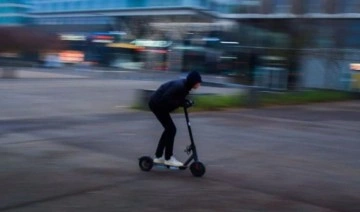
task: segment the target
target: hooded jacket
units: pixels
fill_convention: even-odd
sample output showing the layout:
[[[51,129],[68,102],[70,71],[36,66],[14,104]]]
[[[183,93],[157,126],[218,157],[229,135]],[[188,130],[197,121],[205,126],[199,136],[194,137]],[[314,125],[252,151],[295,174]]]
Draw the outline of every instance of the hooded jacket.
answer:
[[[183,105],[186,97],[195,84],[202,82],[201,76],[198,72],[194,71],[187,75],[186,79],[182,79],[170,81],[163,84],[150,96],[149,106],[151,110],[160,110],[166,112],[170,112]]]

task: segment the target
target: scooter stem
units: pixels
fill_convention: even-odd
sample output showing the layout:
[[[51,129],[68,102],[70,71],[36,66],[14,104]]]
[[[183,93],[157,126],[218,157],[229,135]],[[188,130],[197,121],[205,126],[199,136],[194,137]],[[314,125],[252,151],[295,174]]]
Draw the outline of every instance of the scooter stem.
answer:
[[[190,147],[191,146],[192,153],[193,153],[191,157],[189,158],[193,158],[196,161],[198,161],[198,158],[196,148],[194,141],[192,132],[191,127],[191,125],[188,114],[187,107],[184,107],[184,111],[186,120],[189,133],[191,143]]]

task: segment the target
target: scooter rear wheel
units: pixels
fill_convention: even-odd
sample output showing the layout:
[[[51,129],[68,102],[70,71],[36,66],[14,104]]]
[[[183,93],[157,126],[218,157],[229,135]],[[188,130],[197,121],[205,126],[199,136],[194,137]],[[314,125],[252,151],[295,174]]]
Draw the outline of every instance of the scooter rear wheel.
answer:
[[[190,166],[191,173],[192,173],[194,177],[201,177],[205,174],[206,170],[204,164],[200,162],[193,162]]]
[[[140,158],[139,161],[139,166],[142,171],[150,171],[152,169],[153,165],[153,159],[150,157],[148,156],[144,156]]]

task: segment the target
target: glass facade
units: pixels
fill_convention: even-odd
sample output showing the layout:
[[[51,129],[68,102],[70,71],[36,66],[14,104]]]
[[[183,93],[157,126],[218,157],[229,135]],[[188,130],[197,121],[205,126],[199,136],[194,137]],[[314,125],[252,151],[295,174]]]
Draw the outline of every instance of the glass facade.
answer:
[[[28,0],[32,5],[31,13],[46,13],[67,12],[103,10],[115,10],[138,9],[169,8],[177,8],[181,7],[202,9],[216,12],[222,14],[256,14],[265,12],[276,14],[286,14],[293,13],[293,10],[302,7],[303,13],[324,13],[329,4],[333,4],[336,5],[335,13],[360,13],[360,0],[333,0],[329,1],[325,0],[303,0],[299,1],[295,0]],[[26,0],[3,0],[2,2],[14,3],[15,2],[23,2]]]
[[[24,24],[29,23],[30,20],[27,15],[29,7],[25,4],[25,0],[1,0],[0,3],[0,25],[20,25]]]
[[[121,11],[129,9],[149,9],[149,10],[157,8],[197,8],[206,10],[210,4],[211,0],[142,0],[29,0],[32,6],[30,13],[38,15],[54,15],[63,16],[59,14],[67,12],[106,11]],[[74,17],[70,18],[62,17],[43,17],[35,19],[35,23],[40,24],[72,24],[76,23],[85,24],[106,24],[113,23],[115,19],[114,17],[106,17],[106,15],[98,15],[98,17]],[[227,9],[222,12],[228,12],[231,10]]]
[[[127,9],[146,8],[150,9],[156,7],[193,7],[206,8],[211,0],[155,0],[70,0],[49,0],[45,1],[33,0],[32,2],[33,6],[32,13],[40,13],[59,12],[82,11],[98,10],[121,9]]]
[[[262,4],[262,0],[240,0],[234,1],[228,0],[230,1],[223,1],[215,0],[207,2],[209,4],[202,4],[212,11],[214,11],[218,13],[227,14],[240,14],[257,13],[261,13]]]
[[[40,17],[35,19],[35,23],[41,25],[105,25],[109,28],[127,30],[141,34],[139,31],[144,30],[141,21],[129,21],[127,17],[107,16],[106,11],[116,11],[120,12],[126,10],[131,11],[137,9],[162,9],[191,8],[206,11],[211,11],[219,15],[228,15],[229,18],[244,17],[248,14],[264,14],[276,17],[283,17],[292,16],[296,9],[299,13],[315,15],[328,12],[329,3],[333,3],[337,13],[353,13],[359,11],[360,5],[360,0],[303,0],[299,1],[295,0],[30,0],[33,6],[31,12]],[[317,24],[304,27],[304,29],[310,29],[310,32],[298,30],[304,32],[309,47],[330,48],[336,45],[351,47],[359,47],[358,38],[360,34],[360,30],[357,26],[358,21],[354,21],[354,24],[350,24],[338,31],[344,32],[344,40],[335,39],[337,30],[331,29],[333,25],[328,22],[324,21],[324,27],[319,28]],[[288,46],[288,39],[281,38],[282,34],[277,34],[261,33],[260,32],[249,36],[258,42],[256,45],[265,46],[272,46],[271,42],[275,42],[274,46]],[[1,18],[0,23],[5,22],[10,23],[15,22],[21,22],[25,18],[15,17]],[[8,12],[12,8],[6,7],[0,8],[0,13]],[[308,23],[318,23],[319,21],[312,20]],[[278,31],[282,31],[282,27],[278,27]],[[88,13],[81,13],[76,14],[76,12],[90,12]],[[77,15],[70,15],[72,11]],[[278,41],[285,41],[282,43],[275,43]],[[85,16],[79,18],[79,14]],[[254,39],[261,36],[261,39]],[[340,29],[340,25],[335,28]]]
[[[214,12],[220,14],[260,14],[264,13],[271,14],[292,14],[295,10],[301,13],[326,13],[327,8],[335,6],[334,13],[360,13],[360,0],[303,0],[299,1],[295,0],[28,0],[32,5],[31,13],[41,14],[46,13],[78,12],[85,11],[101,11],[116,10],[120,11],[132,9],[148,9],[150,10],[156,8],[162,9],[173,8],[191,8]],[[16,0],[16,2],[21,2],[21,0]]]
[[[49,18],[44,18],[38,19],[34,22],[37,24],[44,25],[92,25],[97,24],[99,25],[112,24],[115,22],[115,18],[111,17],[63,17],[61,18],[51,17]]]

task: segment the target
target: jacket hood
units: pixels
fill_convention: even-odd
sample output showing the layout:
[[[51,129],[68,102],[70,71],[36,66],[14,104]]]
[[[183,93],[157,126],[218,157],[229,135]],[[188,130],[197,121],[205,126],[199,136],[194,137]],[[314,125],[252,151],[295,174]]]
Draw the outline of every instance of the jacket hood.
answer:
[[[192,71],[187,75],[186,82],[186,86],[188,90],[192,89],[195,84],[203,82],[202,81],[202,79],[200,75],[197,71]]]

